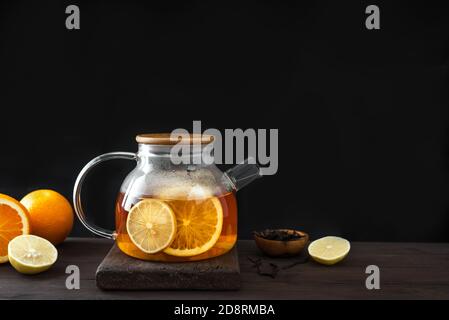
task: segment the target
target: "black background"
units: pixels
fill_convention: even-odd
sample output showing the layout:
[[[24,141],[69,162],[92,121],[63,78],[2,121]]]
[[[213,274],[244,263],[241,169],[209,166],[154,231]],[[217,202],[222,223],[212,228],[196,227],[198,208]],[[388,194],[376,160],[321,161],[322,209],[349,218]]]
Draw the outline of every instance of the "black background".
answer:
[[[380,1],[166,1],[162,3],[124,1],[0,1],[0,192],[19,198],[37,188],[52,188],[71,198],[76,175],[86,162],[105,151],[136,151],[134,137],[137,133],[169,131],[175,128],[191,129],[193,120],[201,120],[204,128],[279,128],[279,172],[274,176],[265,177],[239,193],[239,233],[242,238],[249,238],[251,231],[268,227],[289,227],[309,231],[313,237],[332,234],[345,236],[350,240],[415,241],[449,241],[448,75],[449,13],[448,6],[438,2]],[[132,169],[132,163],[119,162],[106,164],[89,176],[84,194],[87,210],[97,223],[112,227],[115,196],[126,173]],[[65,6],[78,4],[81,11],[81,30],[66,30]],[[365,9],[368,4],[378,4],[381,12],[381,30],[367,30]],[[72,235],[89,235],[78,222]]]

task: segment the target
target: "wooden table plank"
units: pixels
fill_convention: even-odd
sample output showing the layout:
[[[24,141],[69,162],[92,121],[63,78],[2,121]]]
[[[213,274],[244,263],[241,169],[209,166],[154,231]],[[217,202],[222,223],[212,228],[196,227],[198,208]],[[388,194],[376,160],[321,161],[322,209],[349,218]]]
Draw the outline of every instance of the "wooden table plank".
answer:
[[[349,256],[339,264],[331,267],[319,265],[311,261],[280,272],[275,279],[259,276],[247,256],[261,257],[257,249],[252,241],[239,241],[238,246],[242,281],[241,290],[235,292],[217,291],[115,291],[109,292],[98,289],[95,282],[95,271],[113,244],[110,240],[92,239],[72,238],[58,247],[59,259],[53,268],[46,272],[35,276],[27,276],[19,274],[8,264],[0,265],[0,299],[182,299],[186,300],[193,299],[449,299],[449,243],[353,243]],[[372,264],[379,266],[381,274],[381,290],[366,290],[365,285],[365,267]],[[65,271],[68,265],[76,265],[80,268],[81,278],[81,290],[67,290],[65,284],[67,275]],[[273,261],[282,266],[292,262],[296,259],[281,259],[271,260],[263,257],[266,261]]]

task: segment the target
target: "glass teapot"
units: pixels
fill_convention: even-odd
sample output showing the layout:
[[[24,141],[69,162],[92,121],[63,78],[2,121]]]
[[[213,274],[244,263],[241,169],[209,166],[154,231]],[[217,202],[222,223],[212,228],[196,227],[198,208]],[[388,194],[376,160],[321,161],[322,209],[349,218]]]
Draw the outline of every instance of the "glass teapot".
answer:
[[[106,153],[91,160],[79,173],[74,187],[73,200],[76,213],[83,225],[94,234],[107,238],[115,239],[120,250],[130,256],[144,260],[177,262],[202,260],[221,255],[233,248],[237,239],[237,208],[235,192],[261,176],[259,167],[247,160],[225,172],[219,170],[212,161],[204,161],[205,150],[212,150],[214,136],[195,134],[174,137],[168,134],[142,134],[137,136],[138,153],[120,152]],[[115,212],[116,231],[111,231],[98,227],[88,221],[81,204],[81,192],[83,181],[90,170],[101,162],[114,159],[126,159],[136,161],[137,165],[127,176],[122,184],[116,201]],[[174,147],[182,148],[182,156],[174,161]]]

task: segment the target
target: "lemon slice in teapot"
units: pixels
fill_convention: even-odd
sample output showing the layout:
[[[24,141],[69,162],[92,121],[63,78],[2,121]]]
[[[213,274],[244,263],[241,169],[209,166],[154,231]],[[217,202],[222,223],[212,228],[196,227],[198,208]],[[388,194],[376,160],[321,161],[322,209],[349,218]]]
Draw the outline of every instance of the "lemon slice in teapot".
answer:
[[[145,199],[134,205],[128,214],[126,225],[128,234],[132,242],[142,251],[149,254],[153,254],[163,250],[171,244],[174,239],[176,232],[176,218],[174,213],[170,206],[164,202],[156,199]]]

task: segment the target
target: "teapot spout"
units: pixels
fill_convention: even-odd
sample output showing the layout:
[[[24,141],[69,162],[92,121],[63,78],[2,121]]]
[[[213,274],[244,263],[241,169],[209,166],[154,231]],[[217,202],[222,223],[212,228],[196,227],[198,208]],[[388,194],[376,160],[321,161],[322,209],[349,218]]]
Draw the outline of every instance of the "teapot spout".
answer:
[[[247,158],[242,162],[236,165],[230,169],[225,172],[224,175],[225,179],[228,180],[229,184],[234,191],[238,191],[260,177],[262,177],[259,166],[257,164],[254,158]]]

